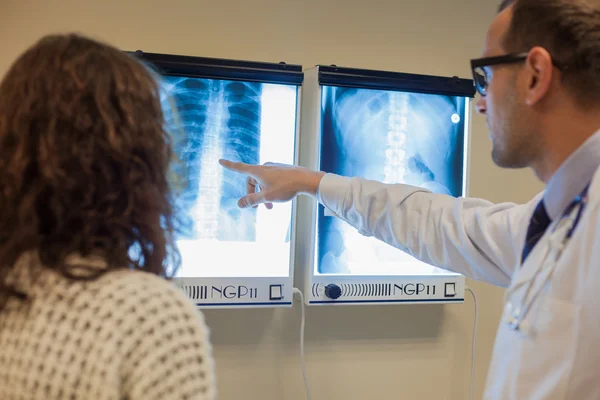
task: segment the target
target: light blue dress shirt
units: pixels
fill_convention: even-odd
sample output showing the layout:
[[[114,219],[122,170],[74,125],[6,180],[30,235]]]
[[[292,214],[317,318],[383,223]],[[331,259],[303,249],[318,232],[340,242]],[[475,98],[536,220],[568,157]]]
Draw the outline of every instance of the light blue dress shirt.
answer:
[[[589,138],[573,153],[568,157],[554,174],[548,183],[544,195],[543,202],[550,219],[554,221],[559,218],[567,207],[573,200],[591,181],[595,172],[600,165],[600,129]]]

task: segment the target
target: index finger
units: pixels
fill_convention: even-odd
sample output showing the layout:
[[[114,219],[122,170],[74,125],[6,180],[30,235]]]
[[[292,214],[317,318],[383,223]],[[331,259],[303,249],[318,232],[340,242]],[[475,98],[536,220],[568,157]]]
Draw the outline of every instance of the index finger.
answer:
[[[241,162],[236,162],[223,159],[219,159],[219,164],[226,168],[230,170],[248,175],[254,178],[256,178],[253,165],[248,164]]]

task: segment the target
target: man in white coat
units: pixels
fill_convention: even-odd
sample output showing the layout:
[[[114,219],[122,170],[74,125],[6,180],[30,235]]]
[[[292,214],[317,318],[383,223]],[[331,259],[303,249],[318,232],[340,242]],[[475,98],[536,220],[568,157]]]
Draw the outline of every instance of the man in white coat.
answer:
[[[487,35],[482,58],[470,61],[479,96],[476,109],[486,117],[493,144],[492,158],[497,165],[508,168],[530,167],[546,185],[546,189],[527,204],[495,204],[476,198],[456,198],[401,184],[390,184],[311,171],[300,167],[269,164],[262,166],[220,161],[222,166],[248,175],[247,193],[237,205],[245,207],[288,201],[300,194],[315,196],[321,204],[364,233],[378,238],[428,263],[507,289],[503,316],[499,326],[485,391],[485,399],[600,399],[600,347],[597,343],[600,338],[600,176],[597,172],[600,165],[600,0],[519,0],[504,2]]]

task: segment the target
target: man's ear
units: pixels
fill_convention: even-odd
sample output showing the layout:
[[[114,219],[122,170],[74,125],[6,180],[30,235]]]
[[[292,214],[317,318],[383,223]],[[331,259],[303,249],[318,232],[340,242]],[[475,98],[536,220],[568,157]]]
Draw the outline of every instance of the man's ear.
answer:
[[[550,89],[552,82],[553,75],[555,72],[553,68],[552,58],[548,51],[541,47],[534,47],[529,52],[529,54],[525,62],[526,64],[526,73],[527,91],[525,100],[527,105],[533,105],[541,101],[546,96]]]

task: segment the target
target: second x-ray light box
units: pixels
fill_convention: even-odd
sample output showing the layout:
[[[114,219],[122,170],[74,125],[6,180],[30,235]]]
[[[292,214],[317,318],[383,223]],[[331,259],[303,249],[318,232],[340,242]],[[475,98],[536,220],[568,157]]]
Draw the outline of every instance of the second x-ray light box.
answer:
[[[350,177],[356,176],[391,184],[404,183],[457,197],[466,196],[468,171],[467,154],[470,125],[470,104],[475,92],[472,80],[324,66],[318,66],[305,71],[303,87],[300,164],[309,168]],[[311,198],[303,197],[298,202],[299,248],[311,250],[296,253],[296,265],[305,267],[297,275],[301,280],[307,304],[334,304],[464,302],[464,276],[423,263],[404,252],[371,237],[365,236]]]
[[[217,163],[221,158],[253,164],[261,164],[268,161],[290,164],[297,162],[296,151],[300,88],[303,77],[302,66],[281,63],[265,63],[148,53],[138,51],[133,54],[152,66],[162,75],[161,95],[166,121],[176,155],[173,183],[177,190],[175,201],[181,224],[176,240],[181,256],[181,266],[174,278],[175,282],[200,308],[262,307],[292,306],[295,203],[282,204],[272,210],[257,208],[239,209],[236,201],[245,194],[246,176],[225,169]]]

